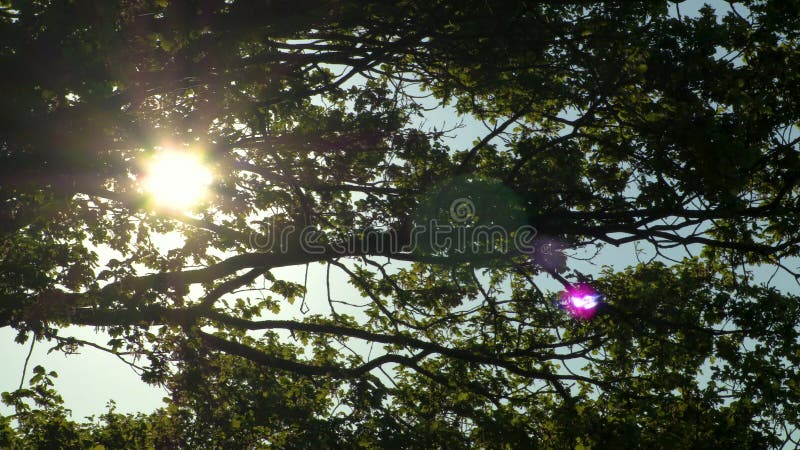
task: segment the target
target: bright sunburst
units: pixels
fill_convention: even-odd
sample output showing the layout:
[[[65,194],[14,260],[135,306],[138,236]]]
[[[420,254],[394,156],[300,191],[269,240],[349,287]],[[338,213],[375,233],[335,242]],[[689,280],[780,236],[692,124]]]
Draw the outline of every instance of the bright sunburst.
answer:
[[[157,153],[146,165],[142,186],[151,197],[155,205],[159,207],[176,210],[186,210],[201,201],[208,194],[208,188],[212,181],[212,173],[202,162],[198,155],[187,151],[168,150]]]

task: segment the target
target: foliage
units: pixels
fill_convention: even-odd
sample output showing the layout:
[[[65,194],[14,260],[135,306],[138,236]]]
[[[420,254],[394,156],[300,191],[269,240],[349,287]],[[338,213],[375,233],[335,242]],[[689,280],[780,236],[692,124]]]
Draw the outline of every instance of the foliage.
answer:
[[[18,341],[50,339],[65,353],[90,344],[129,359],[146,382],[166,385],[172,394],[164,408],[146,416],[109,412],[86,424],[71,421],[46,370],[37,368],[29,387],[3,395],[17,414],[0,422],[0,446],[11,448],[331,447],[488,448],[753,448],[792,445],[800,418],[799,297],[752,275],[755,268],[780,270],[791,279],[800,247],[800,163],[797,130],[800,107],[800,1],[733,1],[686,16],[675,2],[474,2],[172,1],[162,0],[62,2],[7,0],[0,3],[0,287],[0,326],[18,329]],[[160,210],[140,185],[143,159],[168,145],[202,152],[215,174],[212,196],[193,211]],[[409,252],[388,243],[412,244],[415,230],[432,220],[472,230],[482,226],[536,227],[538,251],[497,251],[479,244],[460,251],[423,244]],[[605,294],[606,306],[593,321],[574,321],[554,305],[558,294],[540,287],[547,277],[564,283],[589,282]],[[575,270],[569,256],[607,246],[645,245],[655,257],[619,271],[608,268],[588,276]],[[445,107],[486,124],[486,133],[465,149],[446,138],[451,131],[419,124],[431,107]],[[279,278],[273,269],[313,264],[349,282],[359,294],[335,303],[328,288]],[[290,314],[312,292],[328,292],[327,314]],[[86,342],[64,335],[68,324],[99,327],[111,341]],[[299,230],[313,225],[320,252],[301,247]],[[457,218],[449,208],[458,199],[471,201],[475,214]],[[160,235],[182,235],[182,243],[171,250],[157,244]],[[288,235],[287,247],[260,245]],[[415,237],[429,245],[432,229]]]

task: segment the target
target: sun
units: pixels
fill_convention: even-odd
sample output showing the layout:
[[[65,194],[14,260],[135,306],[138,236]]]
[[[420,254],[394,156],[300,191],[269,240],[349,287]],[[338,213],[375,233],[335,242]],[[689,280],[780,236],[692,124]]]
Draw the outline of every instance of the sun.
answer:
[[[166,150],[158,153],[146,163],[142,186],[157,207],[174,210],[186,210],[197,204],[208,195],[208,190],[213,178],[212,173],[209,168],[204,165],[199,155],[188,151]]]

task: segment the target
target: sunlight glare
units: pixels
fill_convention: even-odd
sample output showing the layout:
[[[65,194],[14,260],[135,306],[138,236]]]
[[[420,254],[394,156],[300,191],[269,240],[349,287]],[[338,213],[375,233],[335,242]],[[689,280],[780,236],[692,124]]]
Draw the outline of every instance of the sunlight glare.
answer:
[[[146,166],[146,172],[142,184],[147,193],[151,196],[156,205],[163,208],[178,210],[185,210],[196,204],[206,196],[213,177],[211,171],[203,164],[198,155],[184,151],[175,151],[171,150],[157,153]]]

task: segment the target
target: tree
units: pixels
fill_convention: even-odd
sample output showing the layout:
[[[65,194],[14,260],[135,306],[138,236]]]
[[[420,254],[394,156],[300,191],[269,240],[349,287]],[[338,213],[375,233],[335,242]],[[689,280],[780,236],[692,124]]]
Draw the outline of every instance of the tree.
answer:
[[[18,329],[18,342],[48,339],[66,353],[88,344],[127,358],[147,382],[167,385],[172,395],[167,407],[147,417],[109,413],[93,424],[70,423],[46,370],[38,367],[31,386],[3,396],[18,412],[0,424],[4,446],[33,446],[320,447],[397,447],[694,448],[787,446],[796,441],[800,395],[799,297],[754,275],[756,268],[777,269],[797,281],[800,204],[797,124],[800,116],[800,2],[735,0],[688,17],[672,2],[425,2],[217,1],[36,2],[0,1],[0,91],[0,182],[2,260],[0,264],[0,326]],[[216,176],[208,199],[192,212],[160,207],[142,185],[142,161],[169,145],[200,149]],[[280,310],[325,287],[298,283],[275,276],[276,268],[322,264],[332,276],[345,277],[361,295],[344,299],[328,293],[329,312],[288,318]],[[640,243],[654,255],[621,271],[577,272],[566,255]],[[467,149],[450,145],[447,135],[461,130],[428,129],[418,121],[430,107],[448,106],[485,124],[488,131]],[[604,304],[592,320],[576,320],[557,307],[559,294],[539,287],[548,276],[568,288],[583,282],[604,295]],[[83,341],[64,335],[66,325],[96,326],[112,337],[108,343]],[[153,241],[164,233],[178,233],[184,242],[168,252]]]

